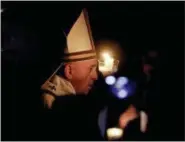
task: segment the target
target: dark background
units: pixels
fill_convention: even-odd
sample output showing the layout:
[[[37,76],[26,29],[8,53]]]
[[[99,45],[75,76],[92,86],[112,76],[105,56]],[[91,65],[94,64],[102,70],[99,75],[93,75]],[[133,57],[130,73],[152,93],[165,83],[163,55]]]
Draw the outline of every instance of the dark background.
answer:
[[[23,124],[23,130],[27,125],[26,118],[39,111],[39,95],[34,92],[39,92],[40,86],[43,82],[52,72],[59,63],[62,49],[65,39],[62,30],[67,34],[69,30],[82,8],[87,7],[94,40],[97,42],[103,39],[114,40],[120,43],[121,47],[127,56],[127,65],[119,70],[120,75],[125,71],[133,75],[139,74],[138,65],[143,54],[150,49],[156,50],[159,54],[160,59],[159,70],[160,74],[157,83],[160,89],[157,95],[153,97],[158,118],[157,121],[159,128],[156,128],[160,140],[182,140],[184,135],[183,131],[184,121],[184,102],[183,83],[183,74],[184,70],[183,66],[184,42],[184,2],[2,2],[1,8],[5,11],[1,13],[2,19],[2,99],[2,135],[5,139],[10,135],[15,136],[16,127],[18,122]],[[35,116],[33,120],[40,119]],[[19,118],[17,114],[22,114]]]

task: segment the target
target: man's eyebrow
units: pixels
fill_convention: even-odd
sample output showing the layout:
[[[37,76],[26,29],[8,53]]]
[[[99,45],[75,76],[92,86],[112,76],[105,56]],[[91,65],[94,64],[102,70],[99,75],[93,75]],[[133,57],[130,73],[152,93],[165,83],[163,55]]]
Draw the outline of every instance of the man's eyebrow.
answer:
[[[97,64],[93,64],[93,65],[90,66],[92,67],[97,67]]]

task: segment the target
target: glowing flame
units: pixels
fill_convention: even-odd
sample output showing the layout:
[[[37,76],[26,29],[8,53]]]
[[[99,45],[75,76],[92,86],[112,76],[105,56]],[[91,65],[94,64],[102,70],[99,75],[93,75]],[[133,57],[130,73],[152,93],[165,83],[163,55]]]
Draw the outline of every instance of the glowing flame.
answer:
[[[118,139],[122,137],[123,135],[123,130],[120,128],[109,128],[107,131],[107,135],[109,140],[114,139]]]
[[[113,63],[114,59],[107,53],[104,53],[103,56],[104,58],[105,66],[110,68],[111,70],[113,66]]]
[[[102,72],[107,71],[111,72],[113,68],[114,59],[107,53],[103,53],[102,55],[103,59],[103,64],[104,65],[100,66],[99,70],[100,68],[100,72],[101,70]]]

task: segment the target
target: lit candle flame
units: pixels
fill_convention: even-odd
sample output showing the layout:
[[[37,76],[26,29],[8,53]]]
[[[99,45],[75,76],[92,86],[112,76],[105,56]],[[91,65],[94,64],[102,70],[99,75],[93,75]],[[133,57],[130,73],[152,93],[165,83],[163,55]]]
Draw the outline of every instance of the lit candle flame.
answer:
[[[108,53],[104,53],[103,56],[104,58],[105,66],[111,69],[112,69],[113,65],[113,63],[114,59],[112,58],[111,57]]]
[[[102,54],[103,58],[104,65],[102,67],[101,65],[99,69],[101,69],[99,70],[103,72],[107,71],[111,72],[113,68],[113,64],[114,60],[108,53],[104,53]]]
[[[119,128],[110,128],[108,129],[107,130],[107,135],[109,140],[114,139],[120,139],[123,135],[123,129]]]

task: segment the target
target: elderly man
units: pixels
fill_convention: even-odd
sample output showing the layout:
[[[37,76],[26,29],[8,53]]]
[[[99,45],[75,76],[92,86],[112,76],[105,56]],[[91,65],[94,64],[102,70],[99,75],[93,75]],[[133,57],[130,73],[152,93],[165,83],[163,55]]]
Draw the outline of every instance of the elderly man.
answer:
[[[92,87],[95,80],[97,80],[97,61],[95,49],[92,40],[91,36],[89,36],[89,25],[87,20],[87,15],[85,10],[83,10],[76,22],[71,29],[67,37],[67,46],[65,50],[65,54],[63,60],[63,62],[55,72],[45,83],[42,87],[42,89],[46,91],[46,93],[44,93],[44,98],[45,104],[48,108],[52,108],[52,104],[55,99],[55,96],[75,95],[78,94],[88,94],[88,93]]]
[[[64,53],[63,61],[56,71],[49,78],[42,86],[44,106],[48,109],[51,114],[47,115],[47,119],[45,119],[44,123],[46,132],[45,133],[46,140],[50,139],[51,140],[103,140],[100,134],[99,129],[97,124],[98,110],[96,107],[96,102],[91,101],[87,95],[91,89],[94,83],[98,78],[97,69],[98,63],[91,33],[90,26],[88,22],[88,18],[86,10],[83,10],[78,18],[72,27],[67,37],[67,44]],[[137,117],[137,113],[135,108],[132,105],[125,114],[121,116],[121,126],[124,127],[131,120]]]

